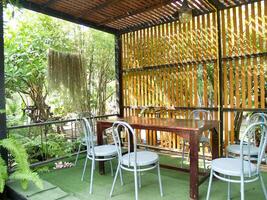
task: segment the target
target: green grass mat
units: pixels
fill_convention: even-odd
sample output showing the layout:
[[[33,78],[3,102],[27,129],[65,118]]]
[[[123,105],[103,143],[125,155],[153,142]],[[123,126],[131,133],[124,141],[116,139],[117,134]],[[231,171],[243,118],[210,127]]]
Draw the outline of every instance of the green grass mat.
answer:
[[[48,173],[41,174],[42,178],[56,185],[66,192],[74,195],[81,200],[89,199],[98,200],[104,200],[108,199],[117,200],[121,200],[134,199],[134,178],[132,173],[123,172],[125,185],[121,186],[118,179],[114,192],[114,196],[110,199],[109,194],[113,179],[110,173],[109,163],[106,164],[106,175],[98,175],[98,165],[94,175],[93,194],[90,196],[89,191],[90,161],[85,175],[85,179],[82,183],[81,178],[84,159],[80,159],[75,167],[67,169],[54,170]],[[164,197],[160,197],[156,170],[142,173],[142,187],[139,191],[139,200],[171,200],[175,199],[184,200],[189,200],[189,174],[165,169],[161,169],[162,180],[164,195]],[[245,190],[246,200],[263,200],[264,198],[259,181],[245,185]],[[227,183],[217,180],[212,183],[211,200],[223,200],[227,199]],[[177,158],[166,156],[161,156],[160,161],[165,164],[170,164],[179,166],[179,161]],[[208,185],[208,180],[202,184],[199,189],[200,199],[205,199]],[[232,199],[236,200],[240,199],[239,192],[239,184],[232,184]],[[267,182],[267,175],[266,173],[263,174],[266,184]],[[115,160],[112,166],[116,166]]]

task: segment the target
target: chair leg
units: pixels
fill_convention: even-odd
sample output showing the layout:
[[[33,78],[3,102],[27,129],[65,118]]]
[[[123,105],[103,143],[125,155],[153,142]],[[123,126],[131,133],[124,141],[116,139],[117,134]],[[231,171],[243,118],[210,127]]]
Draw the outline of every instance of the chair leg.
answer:
[[[84,175],[86,170],[87,164],[87,159],[88,161],[87,155],[85,159],[84,167],[81,180],[82,182],[84,179]]]
[[[184,158],[185,154],[184,156],[185,152],[185,141],[183,140],[182,154],[181,165],[181,169],[183,166]]]
[[[158,172],[158,176],[159,186],[161,198],[163,196],[163,192],[161,179],[160,170],[160,166],[158,162],[157,166],[158,164],[157,168]]]
[[[204,169],[206,169],[206,164],[205,160],[206,162],[205,153],[205,146],[203,142],[202,144],[202,149],[203,153],[202,151],[203,155],[203,159]]]
[[[227,199],[230,200],[231,198],[231,183],[229,180],[228,184],[228,194]],[[230,181],[230,177],[228,175],[228,178]]]
[[[211,154],[212,156],[212,151],[211,144],[209,142],[207,146],[208,148],[208,150]]]
[[[81,147],[82,144],[80,143],[79,145],[78,152],[76,156],[76,157],[75,161],[74,166],[76,166],[79,156]]]
[[[89,193],[92,194],[93,184],[93,178],[95,166],[95,160],[92,161],[91,172],[90,185],[90,189]]]
[[[245,199],[244,192],[244,177],[241,176],[241,185],[240,190],[241,196],[241,200],[244,200]]]
[[[263,178],[262,177],[261,173],[259,173],[259,176],[262,188],[263,192],[264,192],[265,200],[267,200],[267,193],[266,189]]]
[[[210,198],[210,195],[211,187],[213,176],[213,170],[211,170],[210,173],[209,183],[208,188],[206,199],[207,200],[211,199]]]
[[[119,170],[120,176],[121,186],[125,185],[124,184],[123,179],[123,174],[121,168]]]
[[[134,172],[134,176],[135,190],[135,200],[138,200],[138,179],[137,170],[135,167]]]
[[[113,173],[113,169],[112,160],[108,161],[110,162],[111,176],[115,175]]]
[[[119,162],[117,168],[115,175],[112,186],[110,193],[110,197],[112,197],[112,196],[114,189],[117,178],[119,172],[119,170],[121,175],[121,171],[120,164]],[[122,179],[121,180],[122,182]]]
[[[140,189],[141,187],[141,174],[140,167],[138,167],[139,171],[138,172],[138,183]]]

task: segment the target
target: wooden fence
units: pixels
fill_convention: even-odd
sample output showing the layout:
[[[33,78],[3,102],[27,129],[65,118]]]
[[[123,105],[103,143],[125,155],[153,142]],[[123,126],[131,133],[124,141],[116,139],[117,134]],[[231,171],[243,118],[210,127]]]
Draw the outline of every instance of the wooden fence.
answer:
[[[122,35],[123,102],[125,116],[138,115],[143,107],[150,107],[154,109],[164,109],[159,117],[187,118],[191,110],[195,108],[206,108],[212,110],[214,119],[217,119],[218,99],[221,90],[223,91],[224,125],[224,144],[233,143],[235,138],[234,127],[235,109],[242,108],[265,108],[266,102],[265,90],[267,65],[266,61],[267,51],[267,0],[255,3],[221,11],[221,31],[223,66],[223,84],[221,88],[218,87],[219,81],[217,57],[218,57],[218,41],[216,12],[196,17],[189,23],[174,22],[127,33]],[[147,134],[146,142],[150,145],[157,145],[180,150],[180,138],[173,134],[161,133],[160,144],[155,132],[152,134]],[[148,112],[146,116],[155,117],[154,112]]]

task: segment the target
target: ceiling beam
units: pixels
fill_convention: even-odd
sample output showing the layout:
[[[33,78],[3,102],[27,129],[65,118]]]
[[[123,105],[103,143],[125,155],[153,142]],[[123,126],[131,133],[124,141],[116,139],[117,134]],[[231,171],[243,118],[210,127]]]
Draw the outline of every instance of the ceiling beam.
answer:
[[[19,1],[19,5],[30,10],[32,10],[41,13],[51,16],[68,21],[78,24],[93,28],[101,31],[113,34],[118,34],[118,30],[107,26],[101,25],[98,24],[89,20],[79,19],[76,17],[69,14],[52,9],[47,7],[43,7],[43,5],[27,1],[28,0],[17,0]]]
[[[43,8],[48,7],[55,3],[56,2],[60,0],[48,0],[46,3],[42,4]]]
[[[220,10],[234,8],[240,6],[249,4],[257,2],[263,1],[265,0],[248,0],[245,2],[240,2],[236,0],[234,0],[235,4],[236,5],[226,6],[218,0],[204,0],[206,1],[210,3],[210,4],[214,6],[218,9]]]
[[[164,24],[174,22],[179,20],[179,16],[177,15],[172,18],[167,20],[168,19],[162,20],[158,20],[158,22],[153,23],[151,22],[147,22],[138,24],[137,26],[133,26],[126,28],[122,29],[120,32],[120,34],[124,34],[130,32],[136,31],[138,30],[152,27]],[[210,13],[215,11],[211,11],[203,13],[196,12],[196,10],[191,11],[193,12],[193,16],[197,16]]]
[[[136,15],[153,10],[161,7],[173,2],[175,2],[175,0],[162,0],[162,1],[143,7],[142,8],[133,10],[125,11],[125,13],[116,16],[102,21],[101,20],[100,24],[106,24],[111,23],[118,20],[128,17]]]
[[[95,13],[98,12],[103,9],[109,6],[113,5],[118,2],[122,0],[106,0],[106,1],[91,8],[84,10],[79,17],[79,18],[83,18],[85,16],[90,16]]]
[[[225,8],[227,8],[218,0],[205,0],[205,1],[215,7],[216,9],[221,10]]]
[[[264,1],[266,0],[247,0],[247,2],[243,2],[237,5],[234,5],[227,7],[227,9],[234,8],[236,7],[245,5],[254,3]]]

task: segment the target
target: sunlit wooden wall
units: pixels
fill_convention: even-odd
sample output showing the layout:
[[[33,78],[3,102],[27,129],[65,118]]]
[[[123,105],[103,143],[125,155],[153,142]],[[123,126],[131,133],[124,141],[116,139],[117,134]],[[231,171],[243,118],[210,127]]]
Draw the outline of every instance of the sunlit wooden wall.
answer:
[[[244,6],[226,10],[221,12],[222,24],[222,44],[223,64],[224,84],[223,88],[224,92],[224,108],[239,109],[261,108],[264,109],[266,102],[265,86],[267,78],[267,64],[266,60],[267,56],[267,1],[263,1],[251,4]],[[224,120],[225,140],[226,146],[229,142],[234,143],[234,112],[224,112]]]
[[[201,107],[213,110],[213,117],[217,120],[218,98],[220,90],[218,86],[217,46],[217,35],[216,12],[196,17],[189,23],[174,22],[127,33],[122,35],[123,103],[125,116],[139,115],[141,109],[148,106],[157,109],[163,109],[159,117],[187,118],[192,109]],[[267,8],[266,1],[249,5],[221,11],[222,34],[223,76],[223,92],[224,108],[265,108],[265,93],[264,86],[266,82],[266,60]],[[155,132],[151,134],[147,133],[146,143],[150,145],[159,145],[170,148],[180,149],[180,138],[173,134],[161,133],[159,144]],[[224,113],[224,128],[225,144],[234,139],[234,126],[233,122],[235,114],[234,110]],[[155,117],[152,110],[145,115]]]

